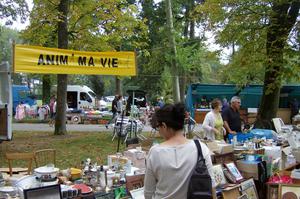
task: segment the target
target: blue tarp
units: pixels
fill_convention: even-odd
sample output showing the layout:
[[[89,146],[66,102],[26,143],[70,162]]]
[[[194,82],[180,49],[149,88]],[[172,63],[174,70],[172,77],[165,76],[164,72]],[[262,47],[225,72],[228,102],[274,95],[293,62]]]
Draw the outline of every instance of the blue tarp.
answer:
[[[246,133],[242,133],[240,132],[236,134],[238,143],[239,142],[244,142],[250,139],[257,138],[261,138],[265,137],[267,139],[272,139],[276,140],[277,138],[276,134],[273,130],[265,129],[252,129],[250,132]],[[228,135],[229,141],[229,143],[231,143],[231,139],[233,139],[234,134],[230,134]]]

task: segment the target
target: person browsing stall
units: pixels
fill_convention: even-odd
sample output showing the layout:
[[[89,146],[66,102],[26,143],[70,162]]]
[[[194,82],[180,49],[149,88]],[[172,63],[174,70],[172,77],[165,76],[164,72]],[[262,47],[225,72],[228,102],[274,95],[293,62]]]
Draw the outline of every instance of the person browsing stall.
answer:
[[[224,138],[223,131],[224,133],[223,126],[223,120],[221,114],[222,104],[220,100],[216,98],[211,102],[211,106],[212,110],[206,114],[205,119],[204,117],[203,128],[207,139],[212,140],[223,140]]]
[[[188,187],[190,178],[193,170],[196,164],[198,153],[197,148],[193,140],[185,139],[183,132],[185,116],[185,109],[183,104],[179,103],[180,104],[166,104],[155,112],[152,119],[152,126],[158,128],[160,135],[166,140],[160,144],[153,146],[150,150],[146,162],[146,170],[144,182],[144,193],[145,199],[160,199],[164,198],[181,199],[187,198]],[[209,174],[212,176],[212,163],[209,151],[206,145],[200,142],[201,144],[202,151]]]
[[[241,120],[239,111],[241,104],[241,99],[237,96],[233,96],[235,97],[232,97],[230,102],[230,106],[222,112],[222,116],[224,123],[224,127],[226,130],[226,139],[228,136],[228,134],[235,134],[242,131],[241,126]]]

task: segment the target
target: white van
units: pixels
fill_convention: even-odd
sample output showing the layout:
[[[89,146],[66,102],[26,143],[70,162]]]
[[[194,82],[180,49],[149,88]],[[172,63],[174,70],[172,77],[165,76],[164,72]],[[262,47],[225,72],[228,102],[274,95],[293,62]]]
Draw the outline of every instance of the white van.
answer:
[[[68,108],[79,109],[83,109],[98,108],[98,100],[96,99],[96,95],[90,88],[86,86],[76,85],[68,85],[67,88],[67,100]]]

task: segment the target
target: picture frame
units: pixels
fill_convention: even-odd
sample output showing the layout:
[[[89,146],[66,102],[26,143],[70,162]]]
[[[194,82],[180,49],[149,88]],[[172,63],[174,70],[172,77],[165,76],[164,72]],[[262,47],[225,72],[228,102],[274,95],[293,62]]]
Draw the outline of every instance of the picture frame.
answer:
[[[247,195],[248,194],[243,194],[236,199],[249,199]]]
[[[253,178],[251,178],[249,179],[244,181],[239,184],[242,186],[240,186],[242,194],[248,195],[247,196],[247,198],[250,199],[259,199],[255,184]]]
[[[213,173],[212,179],[214,183],[215,187],[227,184],[227,182],[225,176],[223,172],[223,168],[221,164],[216,164],[218,165],[213,165],[212,169],[212,173]]]
[[[267,187],[268,185],[267,190],[267,199],[278,199],[279,197],[279,185],[277,184],[268,184]]]
[[[54,184],[56,185],[51,185],[47,186],[32,188],[28,189],[24,189],[23,191],[24,199],[41,199],[39,198],[48,199],[61,199],[63,198],[61,192],[61,188],[60,184]]]
[[[280,184],[279,187],[279,197],[277,198],[282,199],[294,199],[294,198],[296,199],[300,198],[300,184]]]
[[[229,162],[231,163],[225,163],[225,165],[227,169],[230,173],[235,179],[237,181],[243,180],[244,179],[240,172],[237,168],[234,162]]]
[[[133,199],[144,199],[144,188],[143,187],[141,188],[135,189],[130,191],[130,194]]]

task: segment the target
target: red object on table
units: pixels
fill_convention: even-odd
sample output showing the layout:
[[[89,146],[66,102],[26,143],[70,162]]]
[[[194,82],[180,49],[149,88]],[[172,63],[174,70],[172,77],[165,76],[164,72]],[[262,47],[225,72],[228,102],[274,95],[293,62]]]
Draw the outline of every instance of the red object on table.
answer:
[[[280,175],[276,173],[277,174],[275,174],[269,178],[268,183],[278,183],[291,184],[292,182],[292,178],[290,176],[286,175],[280,176]]]
[[[84,184],[77,184],[73,185],[73,188],[80,189],[81,189],[81,193],[83,194],[87,194],[92,192],[92,188]]]

